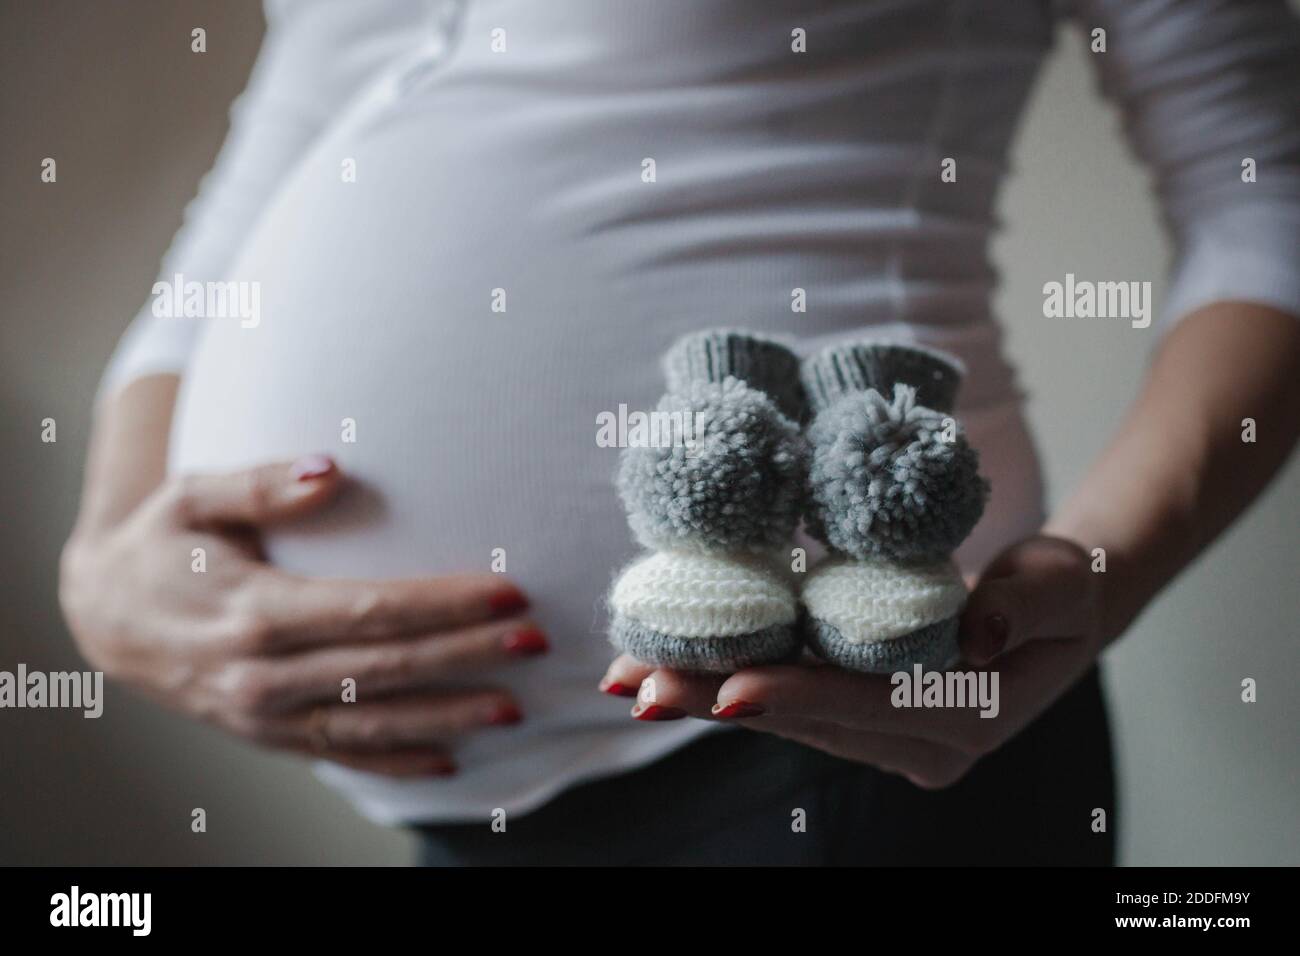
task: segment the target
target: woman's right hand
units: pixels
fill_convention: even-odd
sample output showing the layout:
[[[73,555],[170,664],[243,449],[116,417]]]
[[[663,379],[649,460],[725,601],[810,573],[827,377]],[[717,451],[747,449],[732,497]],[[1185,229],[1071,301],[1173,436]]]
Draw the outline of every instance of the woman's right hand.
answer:
[[[544,636],[523,613],[528,603],[521,591],[494,574],[391,580],[314,579],[283,572],[266,563],[259,544],[259,529],[321,509],[345,481],[331,460],[314,455],[293,464],[274,464],[229,474],[168,478],[112,526],[76,530],[63,551],[59,601],[84,657],[108,675],[134,685],[171,708],[213,723],[249,740],[392,776],[446,775],[455,771],[451,754],[457,737],[483,727],[516,723],[522,716],[510,692],[489,686],[465,690],[462,680],[548,649]],[[206,570],[195,570],[195,548],[203,548]],[[354,702],[344,702],[346,680],[355,680]]]

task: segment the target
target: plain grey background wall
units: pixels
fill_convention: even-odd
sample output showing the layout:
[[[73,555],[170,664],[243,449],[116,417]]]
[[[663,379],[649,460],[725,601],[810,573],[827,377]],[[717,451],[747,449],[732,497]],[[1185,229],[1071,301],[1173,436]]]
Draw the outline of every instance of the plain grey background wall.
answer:
[[[4,318],[0,402],[5,467],[1,470],[0,668],[71,669],[82,666],[56,610],[57,554],[74,518],[94,384],[119,332],[149,292],[157,261],[224,132],[227,104],[242,85],[260,37],[261,19],[257,3],[138,0],[128,5],[48,0],[1,9],[0,170],[5,212],[0,230],[0,309]],[[1257,506],[1159,600],[1106,660],[1120,765],[1122,860],[1134,864],[1300,864],[1300,715],[1296,529],[1300,527],[1300,465],[1294,459]],[[120,688],[111,688],[101,720],[66,711],[0,710],[0,863],[406,863],[412,850],[407,836],[367,824],[317,782],[300,761],[265,754],[167,714]],[[1123,144],[1115,112],[1098,100],[1083,38],[1071,28],[1059,37],[1015,149],[1015,173],[1002,197],[1005,230],[994,248],[1005,279],[997,302],[1026,391],[1054,503],[1077,481],[1133,397],[1155,337],[1119,321],[1044,319],[1042,285],[1072,272],[1081,278],[1154,281],[1158,305],[1169,252],[1146,181]],[[58,159],[58,184],[40,183],[40,163],[46,156]],[[1259,681],[1259,702],[1242,703],[1239,683],[1247,676]],[[208,53],[190,53],[190,30],[207,29]],[[56,419],[58,442],[42,444],[40,422]],[[190,832],[191,811],[207,811],[207,833]]]

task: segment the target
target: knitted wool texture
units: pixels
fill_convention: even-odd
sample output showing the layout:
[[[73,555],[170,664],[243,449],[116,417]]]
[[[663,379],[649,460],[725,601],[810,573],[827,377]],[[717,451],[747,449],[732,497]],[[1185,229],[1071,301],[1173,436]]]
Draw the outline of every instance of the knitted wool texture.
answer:
[[[857,558],[886,557],[902,562],[931,562],[953,551],[979,521],[989,489],[978,474],[978,455],[969,445],[960,426],[953,423],[952,441],[945,436],[946,414],[917,404],[915,388],[895,383],[891,402],[874,389],[846,394],[818,413],[807,432],[813,450],[808,484],[812,501],[808,523],[810,532],[839,551]]]
[[[624,450],[618,477],[618,488],[636,539],[647,548],[716,552],[762,552],[777,549],[788,541],[801,516],[807,456],[806,444],[795,422],[782,413],[769,397],[730,375],[719,382],[696,381],[664,396],[655,410],[691,423],[687,441],[676,441],[656,447],[635,447]]]
[[[811,572],[803,590],[803,600],[811,614],[836,630],[845,642],[855,644],[888,641],[908,635],[937,622],[954,617],[960,610],[966,598],[966,588],[957,566],[949,559],[922,566],[903,566],[884,561],[855,561],[832,559]]]
[[[692,333],[675,342],[662,361],[669,388],[655,412],[677,430],[673,441],[624,450],[617,483],[633,534],[641,544],[658,552],[637,561],[620,575],[610,592],[610,641],[621,650],[656,666],[720,673],[788,658],[799,649],[798,608],[792,583],[757,556],[785,546],[802,512],[808,449],[796,423],[806,412],[797,356],[779,342],[736,330],[721,329]]]
[[[830,347],[808,358],[801,366],[801,377],[807,399],[815,414],[847,395],[872,389],[887,395],[894,384],[905,384],[916,388],[918,404],[940,411],[952,411],[965,367],[955,358],[934,350],[912,344],[881,342],[869,342]]]
[[[818,656],[843,668],[872,674],[888,674],[909,670],[918,663],[926,670],[950,668],[959,658],[958,620],[954,617],[931,624],[907,635],[889,640],[857,643],[846,641],[834,627],[816,618],[810,619],[803,633],[808,645]]]
[[[730,637],[692,638],[652,631],[633,621],[616,615],[612,621],[610,635],[611,643],[619,650],[654,666],[692,672],[726,674],[751,666],[775,663],[793,658],[801,645],[799,635],[794,625],[776,626],[750,634]]]
[[[891,673],[918,663],[927,668],[944,668],[958,658],[958,614],[966,599],[966,588],[957,567],[949,558],[926,566],[905,566],[882,560],[856,561],[839,558],[826,562],[812,572],[803,589],[803,600],[808,612],[803,634],[810,648],[822,658],[849,669],[872,673]]]
[[[669,392],[685,391],[693,382],[720,382],[729,377],[738,379],[768,396],[788,418],[800,422],[807,414],[807,400],[801,383],[799,359],[789,347],[778,340],[747,331],[723,328],[691,333],[679,338],[665,353],[662,365]]]
[[[793,625],[797,618],[797,603],[790,585],[777,571],[757,559],[743,560],[720,556],[677,552],[660,552],[647,556],[626,568],[615,582],[609,599],[615,614],[649,631],[695,640],[749,635],[775,627]]]
[[[838,666],[871,673],[890,673],[919,664],[927,668],[945,668],[958,660],[958,615],[967,595],[963,580],[949,556],[981,516],[989,487],[978,474],[978,459],[955,420],[949,433],[945,427],[961,380],[961,364],[939,352],[904,344],[862,343],[829,348],[802,363],[802,379],[815,416],[807,434],[811,445],[809,530],[840,554],[813,571],[804,585],[804,637],[811,650]]]

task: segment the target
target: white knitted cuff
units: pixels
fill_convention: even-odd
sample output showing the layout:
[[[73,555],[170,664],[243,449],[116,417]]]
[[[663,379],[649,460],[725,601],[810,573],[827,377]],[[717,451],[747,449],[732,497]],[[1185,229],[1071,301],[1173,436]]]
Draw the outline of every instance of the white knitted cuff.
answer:
[[[656,552],[630,565],[615,582],[608,602],[615,613],[655,632],[682,637],[714,638],[750,634],[776,626],[793,624],[797,617],[797,604],[793,587],[775,570],[761,561],[687,552]]]
[[[889,640],[907,635],[958,614],[965,603],[967,590],[957,566],[949,559],[923,566],[905,566],[882,561],[862,561],[832,559],[811,572],[803,588],[802,599],[810,615],[833,626],[847,643],[858,643]]]

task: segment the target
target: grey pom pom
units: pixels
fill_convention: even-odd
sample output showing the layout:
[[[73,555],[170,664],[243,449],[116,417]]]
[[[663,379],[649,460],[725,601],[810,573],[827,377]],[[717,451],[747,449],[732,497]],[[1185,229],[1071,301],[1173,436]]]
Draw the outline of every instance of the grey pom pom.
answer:
[[[847,394],[817,415],[807,433],[813,448],[810,474],[811,510],[808,529],[832,547],[859,559],[880,557],[906,562],[934,561],[954,550],[970,532],[982,514],[989,486],[978,474],[978,457],[954,422],[951,442],[945,438],[945,414],[916,404],[914,388],[896,384],[892,403],[873,390]]]
[[[794,422],[780,412],[770,398],[730,376],[720,383],[694,382],[683,392],[665,394],[656,411],[683,416],[690,442],[674,441],[670,447],[630,447],[623,452],[617,484],[634,534],[646,548],[709,551],[768,551],[786,544],[800,517],[807,457],[806,444]]]

